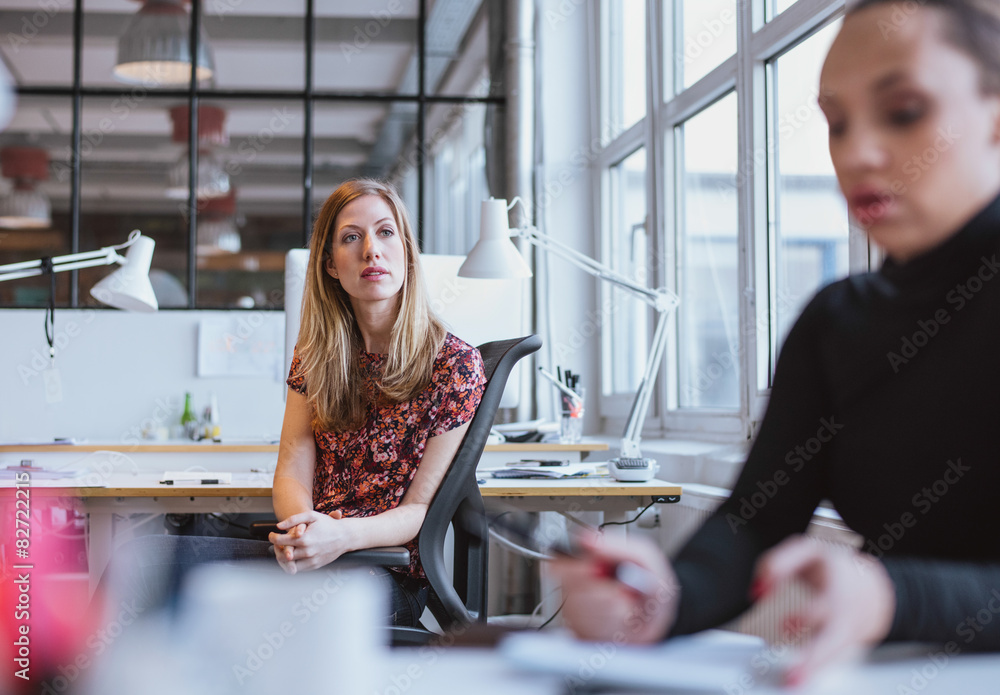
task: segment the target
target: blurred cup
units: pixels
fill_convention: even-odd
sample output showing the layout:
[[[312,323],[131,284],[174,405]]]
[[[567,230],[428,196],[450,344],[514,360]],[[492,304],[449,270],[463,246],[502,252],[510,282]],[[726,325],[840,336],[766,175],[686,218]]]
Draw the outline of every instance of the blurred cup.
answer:
[[[185,639],[197,643],[196,653],[205,677],[201,681],[216,686],[215,692],[265,693],[292,692],[299,693],[328,691],[333,683],[338,694],[370,693],[376,688],[387,651],[384,600],[379,584],[366,570],[328,567],[290,577],[275,566],[249,570],[215,563],[194,569],[186,581],[181,599],[180,632]]]
[[[577,387],[576,392],[580,395],[579,400],[566,394],[561,394],[560,436],[558,441],[562,444],[575,444],[580,442],[582,438],[584,409],[585,389]]]

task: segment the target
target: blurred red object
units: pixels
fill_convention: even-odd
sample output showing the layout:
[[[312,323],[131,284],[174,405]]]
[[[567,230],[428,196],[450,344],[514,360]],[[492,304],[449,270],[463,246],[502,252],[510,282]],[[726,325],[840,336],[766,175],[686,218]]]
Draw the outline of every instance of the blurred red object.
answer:
[[[59,505],[58,498],[47,498],[28,484],[0,489],[0,623],[3,633],[0,637],[0,660],[8,666],[0,677],[0,691],[16,693],[74,693],[80,678],[90,666],[88,638],[97,631],[100,617],[98,601],[90,601],[88,577],[76,564],[81,542],[72,514]]]

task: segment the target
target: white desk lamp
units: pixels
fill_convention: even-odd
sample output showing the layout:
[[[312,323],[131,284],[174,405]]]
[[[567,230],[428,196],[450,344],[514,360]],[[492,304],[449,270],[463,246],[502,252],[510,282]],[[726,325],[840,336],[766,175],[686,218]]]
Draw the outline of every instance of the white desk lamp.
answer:
[[[519,237],[566,260],[590,274],[624,289],[644,300],[659,314],[643,376],[635,396],[621,441],[621,457],[610,462],[609,471],[617,480],[634,481],[648,480],[656,474],[658,467],[654,460],[642,457],[639,442],[657,372],[665,350],[669,313],[679,305],[679,296],[665,288],[653,289],[640,285],[605,265],[540,232],[533,226],[508,229],[507,212],[517,201],[517,197],[508,207],[506,200],[491,198],[482,202],[482,215],[480,239],[469,253],[458,274],[463,277],[486,278],[531,277],[532,271],[510,239]]]
[[[0,282],[4,281],[96,266],[118,264],[123,266],[94,285],[89,293],[97,300],[112,307],[130,311],[151,312],[158,310],[158,304],[148,275],[155,242],[150,238],[142,235],[139,230],[133,230],[125,243],[93,251],[9,264],[0,266]],[[126,256],[119,255],[118,249],[129,248]]]

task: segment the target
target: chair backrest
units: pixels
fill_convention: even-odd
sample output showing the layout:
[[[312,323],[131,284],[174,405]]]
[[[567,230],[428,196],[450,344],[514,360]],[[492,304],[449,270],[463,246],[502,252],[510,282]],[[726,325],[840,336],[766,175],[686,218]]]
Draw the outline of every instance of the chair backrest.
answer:
[[[488,532],[482,499],[476,479],[476,468],[485,446],[511,369],[521,358],[538,350],[542,343],[537,334],[520,338],[486,343],[478,347],[483,359],[487,381],[481,401],[459,448],[430,505],[418,536],[418,548],[423,568],[430,583],[429,607],[442,628],[486,620],[488,541]],[[449,577],[444,560],[445,537],[450,523],[454,529],[454,558],[453,577]]]

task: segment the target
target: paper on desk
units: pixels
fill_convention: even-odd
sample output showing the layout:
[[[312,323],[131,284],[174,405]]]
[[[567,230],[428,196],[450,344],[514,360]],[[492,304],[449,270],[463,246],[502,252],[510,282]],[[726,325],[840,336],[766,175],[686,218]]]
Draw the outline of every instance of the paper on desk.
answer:
[[[43,480],[57,480],[72,479],[84,476],[89,471],[85,469],[48,469],[35,467],[15,466],[9,466],[4,468],[0,468],[0,479],[13,479],[20,474],[27,474],[32,481]]]
[[[673,690],[677,689],[713,692],[731,692],[751,670],[751,660],[766,648],[765,642],[759,638],[712,630],[691,636],[678,637],[659,645],[643,646],[580,641],[563,634],[529,632],[513,633],[500,643],[500,655],[514,667],[538,673],[561,675],[574,683],[578,680],[588,687],[631,687]]]
[[[550,478],[582,477],[595,475],[597,466],[590,463],[570,463],[562,466],[528,466],[508,465],[501,468],[480,469],[479,472],[504,472],[508,474],[494,477],[508,477],[512,478],[523,477]]]

